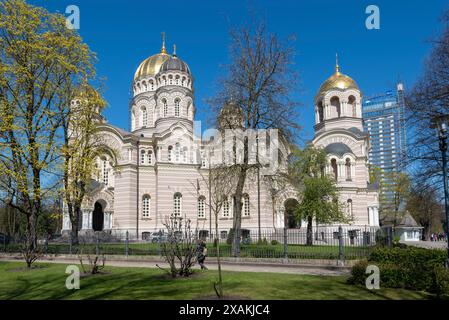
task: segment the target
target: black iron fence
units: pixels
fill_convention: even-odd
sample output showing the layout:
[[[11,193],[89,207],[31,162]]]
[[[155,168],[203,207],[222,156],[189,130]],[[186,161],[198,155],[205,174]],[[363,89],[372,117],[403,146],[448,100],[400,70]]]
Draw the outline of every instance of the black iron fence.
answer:
[[[367,257],[374,245],[391,245],[392,239],[390,233],[376,227],[362,226],[341,226],[323,227],[317,226],[308,232],[305,228],[295,229],[280,228],[260,229],[254,229],[242,228],[240,235],[240,251],[238,256],[242,258],[300,259],[329,259],[342,260],[359,259]],[[107,231],[99,232],[81,233],[79,237],[79,244],[73,245],[69,235],[54,239],[43,238],[39,240],[39,250],[48,254],[98,254],[131,256],[136,255],[148,255],[157,256],[161,255],[161,245],[169,239],[166,231],[157,229],[142,232],[140,240],[133,240],[129,231],[113,232]],[[232,246],[234,235],[233,229],[220,229],[217,236],[208,230],[197,230],[195,237],[206,242],[209,257],[215,257],[217,253],[217,244],[222,257],[235,257]],[[4,237],[0,241],[0,251],[11,253],[21,252],[24,242],[22,238]]]

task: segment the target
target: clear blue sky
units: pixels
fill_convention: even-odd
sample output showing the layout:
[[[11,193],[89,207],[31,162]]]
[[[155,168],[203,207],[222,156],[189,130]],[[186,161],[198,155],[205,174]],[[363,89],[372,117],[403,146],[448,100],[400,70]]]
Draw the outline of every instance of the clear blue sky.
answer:
[[[302,139],[312,138],[314,118],[313,98],[320,85],[334,70],[335,52],[339,52],[341,71],[356,80],[365,96],[383,92],[394,87],[398,77],[405,83],[406,89],[411,87],[422,70],[424,60],[430,49],[429,39],[436,36],[441,28],[439,19],[444,9],[448,8],[447,1],[443,0],[335,1],[240,1],[231,0],[213,1],[191,0],[187,1],[173,0],[168,1],[138,0],[119,1],[67,0],[29,0],[33,4],[43,6],[50,11],[63,13],[68,5],[77,5],[81,12],[81,27],[79,31],[84,40],[98,56],[97,74],[107,79],[105,97],[110,105],[105,114],[109,122],[122,128],[128,129],[128,106],[131,95],[130,90],[134,72],[142,60],[159,51],[161,46],[160,33],[165,30],[167,37],[167,46],[169,51],[176,42],[178,56],[188,63],[194,75],[197,112],[196,119],[206,120],[208,108],[203,99],[213,96],[216,80],[223,70],[220,66],[228,62],[228,30],[230,25],[243,23],[248,15],[248,8],[252,7],[267,19],[269,29],[284,38],[293,33],[297,36],[296,47],[297,51],[296,66],[301,75],[301,85],[295,93],[296,99],[303,103],[300,122],[303,127]],[[380,30],[366,30],[365,25],[365,7],[375,3],[380,9]]]

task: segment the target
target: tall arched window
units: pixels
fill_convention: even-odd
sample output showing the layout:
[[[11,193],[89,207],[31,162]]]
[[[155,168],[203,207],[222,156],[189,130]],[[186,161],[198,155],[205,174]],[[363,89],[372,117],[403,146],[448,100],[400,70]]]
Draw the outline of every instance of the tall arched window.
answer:
[[[348,214],[350,218],[354,218],[353,211],[353,204],[352,199],[348,199],[347,202],[347,206]]]
[[[151,150],[149,151],[148,152],[148,164],[152,164],[152,154],[153,154]]]
[[[150,84],[150,90],[153,91],[154,89],[154,83],[151,79]]]
[[[351,175],[351,162],[349,158],[347,158],[345,163],[346,171],[346,179],[347,181],[351,181],[352,180]]]
[[[174,198],[173,213],[175,217],[177,217],[181,216],[182,212],[182,194],[178,192],[174,194]]]
[[[319,119],[318,119],[320,123],[324,121],[324,110],[323,103],[321,100],[318,104],[318,115]]]
[[[145,163],[145,159],[146,155],[145,150],[141,150],[141,156],[140,161],[141,165],[144,165]]]
[[[178,162],[180,161],[180,157],[181,151],[180,143],[176,143],[175,146],[175,162],[179,163]]]
[[[145,127],[147,126],[147,112],[146,108],[142,108],[142,126]]]
[[[171,146],[169,146],[168,149],[168,161],[171,162],[173,158],[173,153],[172,155],[173,151],[173,147]]]
[[[144,195],[142,199],[142,217],[145,218],[149,218],[150,216],[150,211],[151,199],[149,195]]]
[[[109,183],[109,172],[107,160],[103,158],[102,161],[103,180],[103,182],[107,187]]]
[[[331,165],[334,178],[336,181],[338,178],[338,168],[336,159],[332,159],[331,161]]]
[[[250,208],[249,195],[247,194],[243,194],[243,216],[249,217],[250,215]]]
[[[205,212],[205,200],[206,200],[204,196],[200,196],[198,199],[198,218],[203,219],[206,217]]]
[[[351,95],[348,100],[348,103],[351,108],[352,117],[357,117],[356,106],[356,101],[355,97]]]
[[[337,117],[340,117],[341,115],[341,109],[340,102],[339,98],[335,96],[336,97],[332,97],[330,101],[331,105],[334,106],[334,109]]]
[[[176,99],[175,100],[175,116],[178,117],[180,116],[180,99],[178,98]]]
[[[188,161],[188,149],[186,146],[182,148],[182,161],[183,163],[187,163]]]
[[[168,109],[167,100],[165,99],[162,100],[163,106],[163,116],[166,117],[167,117],[168,113]]]
[[[229,217],[230,215],[230,206],[227,196],[223,202],[222,211],[223,218],[224,217]]]

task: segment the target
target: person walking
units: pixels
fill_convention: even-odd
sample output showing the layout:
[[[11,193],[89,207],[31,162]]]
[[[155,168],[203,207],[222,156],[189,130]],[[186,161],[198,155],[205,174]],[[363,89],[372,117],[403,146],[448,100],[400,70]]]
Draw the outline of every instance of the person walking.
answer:
[[[197,258],[198,262],[201,267],[202,270],[206,270],[208,269],[205,265],[205,260],[207,256],[207,250],[206,243],[202,240],[200,240],[198,245],[197,248]]]

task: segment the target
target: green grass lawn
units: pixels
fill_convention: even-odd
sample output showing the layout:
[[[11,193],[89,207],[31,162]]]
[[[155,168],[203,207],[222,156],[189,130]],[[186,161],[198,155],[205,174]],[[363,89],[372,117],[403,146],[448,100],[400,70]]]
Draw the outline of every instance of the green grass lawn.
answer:
[[[197,299],[214,296],[213,283],[216,279],[217,273],[213,271],[198,272],[190,278],[170,279],[162,270],[149,268],[131,268],[107,267],[104,274],[81,278],[80,290],[67,290],[65,286],[66,276],[65,271],[66,265],[37,263],[38,268],[30,270],[21,269],[25,263],[19,262],[0,262],[0,300],[15,299],[160,299]],[[350,285],[346,283],[346,277],[300,275],[265,273],[224,272],[224,285],[225,295],[250,299],[277,299],[281,300],[312,299],[425,299],[433,297],[422,292],[417,292],[400,289],[385,289],[369,291],[365,288]]]
[[[303,245],[288,245],[288,258],[293,259],[337,259],[339,255],[339,250],[338,246],[318,245],[309,246]],[[282,244],[268,245],[249,244],[241,246],[241,257],[256,258],[284,258],[284,248]],[[129,243],[128,255],[160,255],[160,245],[156,243]],[[346,259],[359,259],[369,256],[370,247],[352,246],[344,246],[344,254]],[[115,255],[125,255],[125,243],[103,243],[99,245],[100,253]],[[68,254],[70,249],[68,244],[48,244],[47,253],[58,254]],[[231,246],[227,244],[220,244],[221,257],[231,257]],[[96,249],[96,244],[87,244],[82,246],[83,253],[95,253]],[[208,246],[208,255],[212,257],[216,256],[216,250],[211,242]],[[9,245],[6,251],[15,252],[20,252],[20,245]],[[82,247],[72,247],[72,253],[76,253]]]

